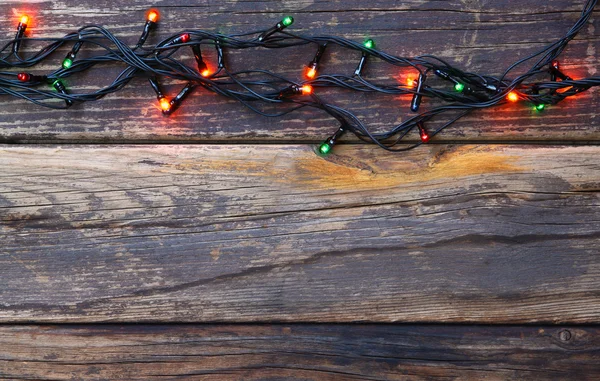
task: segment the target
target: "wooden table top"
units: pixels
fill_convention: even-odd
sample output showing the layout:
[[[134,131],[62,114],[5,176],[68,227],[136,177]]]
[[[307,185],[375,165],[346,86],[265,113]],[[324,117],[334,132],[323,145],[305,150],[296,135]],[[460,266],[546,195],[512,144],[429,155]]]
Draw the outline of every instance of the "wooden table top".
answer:
[[[405,153],[389,153],[347,137],[328,157],[315,156],[314,147],[338,127],[323,113],[306,110],[275,119],[257,116],[235,102],[204,91],[196,91],[172,117],[162,117],[150,86],[142,79],[97,102],[76,105],[67,111],[45,109],[4,95],[0,107],[0,379],[93,380],[131,379],[264,380],[596,380],[600,378],[600,256],[600,92],[593,90],[539,113],[515,104],[473,113],[426,145]],[[150,6],[161,10],[160,25],[149,41],[190,27],[229,33],[260,29],[291,13],[295,32],[340,35],[352,39],[375,38],[379,48],[403,57],[433,53],[469,70],[497,74],[515,61],[562,37],[578,18],[584,1],[367,1],[141,1],[115,2],[83,0],[43,1],[28,3],[0,2],[0,18],[4,41],[14,38],[14,16],[26,8],[35,21],[29,31],[34,37],[57,37],[90,23],[102,25],[134,44],[143,26],[144,13]],[[377,130],[408,117],[410,98],[334,91],[325,93]],[[595,16],[561,56],[564,69],[576,78],[594,75],[598,69],[600,21]],[[296,48],[284,61],[262,54],[246,57],[235,51],[226,57],[233,67],[240,61],[294,75],[311,59],[313,47]],[[331,48],[323,62],[326,71],[354,70],[357,58]],[[114,69],[84,75],[75,86],[90,88],[105,83]],[[372,61],[367,74],[374,79],[402,75]],[[182,84],[172,81],[165,88],[172,94]],[[66,50],[56,55],[57,67]]]

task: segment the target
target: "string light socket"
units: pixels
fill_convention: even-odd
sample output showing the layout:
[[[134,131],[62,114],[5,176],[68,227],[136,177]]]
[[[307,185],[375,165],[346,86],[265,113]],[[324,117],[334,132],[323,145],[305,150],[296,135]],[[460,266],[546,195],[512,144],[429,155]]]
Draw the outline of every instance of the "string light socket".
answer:
[[[152,78],[148,78],[150,84],[152,88],[155,92],[157,96],[158,99],[160,99],[164,97],[163,94],[163,92],[160,86],[156,77],[150,77]]]
[[[159,104],[161,111],[165,114],[167,114],[171,112],[171,102],[165,97],[156,77],[152,77],[148,79],[150,84],[152,88],[156,94]]]
[[[210,74],[210,70],[209,70],[207,65],[204,61],[202,56],[200,44],[195,44],[197,45],[192,45],[192,49],[197,65],[199,73],[204,77],[208,77]]]
[[[68,92],[66,88],[62,82],[58,79],[56,79],[52,84],[56,91],[64,95],[68,95]],[[66,102],[67,107],[69,107],[73,105],[73,101],[70,99],[65,99],[65,104]]]
[[[439,77],[454,84],[453,89],[457,92],[465,95],[474,97],[480,101],[489,101],[489,97],[475,92],[472,87],[465,83],[458,80],[448,73],[440,69],[435,69],[434,74]],[[498,90],[496,86],[490,85],[486,83],[484,84],[479,84],[479,87],[492,92],[496,94]]]
[[[357,76],[361,76],[366,62],[366,58],[367,58],[369,54],[367,52],[363,51],[361,57],[361,58],[357,67],[354,74]],[[375,44],[374,40],[370,39],[368,39],[363,42],[363,46],[368,49],[373,49],[375,48]]]
[[[313,93],[313,89],[311,85],[306,84],[301,86],[300,85],[296,85],[294,84],[282,90],[277,97],[277,99],[283,99],[288,98],[292,96],[301,94],[302,95],[310,95]]]
[[[483,86],[485,89],[493,93],[497,93],[501,90],[496,86],[488,83],[484,83]]]
[[[258,38],[258,41],[261,42],[265,40],[265,39],[278,32],[280,32],[286,28],[292,25],[294,21],[294,18],[290,16],[286,16],[279,22],[277,24],[261,34]]]
[[[419,131],[419,135],[422,142],[424,143],[428,143],[430,139],[430,135],[428,133],[423,124],[424,123],[420,121],[416,123],[416,124]]]
[[[188,82],[185,87],[181,90],[177,96],[170,101],[170,106],[166,111],[161,101],[162,113],[166,116],[170,115],[179,108],[182,102],[191,92],[195,86],[192,82]]]
[[[442,79],[449,81],[455,84],[455,85],[460,82],[458,81],[448,73],[447,72],[440,69],[436,69],[433,71],[435,75]]]
[[[308,64],[305,74],[308,79],[314,79],[316,76],[319,63],[324,53],[327,46],[327,43],[323,43],[325,44],[320,44],[316,54],[312,61]]]
[[[562,72],[561,69],[560,62],[557,60],[552,60],[550,64],[549,65],[549,69],[551,76],[551,80],[556,82],[557,78],[559,78],[564,81],[567,80],[572,80],[572,78]]]
[[[459,82],[454,85],[454,90],[465,95],[472,96],[479,100],[483,101],[487,101],[490,99],[489,98],[482,94],[477,94],[479,93],[474,92],[473,88],[460,82]]]
[[[219,40],[216,40],[215,43],[215,47],[217,51],[218,64],[218,68],[221,69],[223,69],[225,65],[224,62],[224,55],[223,51],[222,46]]]
[[[545,107],[545,104],[541,103],[534,103],[533,110],[539,112],[544,111]],[[533,86],[532,84],[531,93],[534,95],[538,95],[539,93],[539,86],[534,84]]]
[[[21,82],[28,83],[32,83],[43,82],[47,81],[47,77],[45,76],[34,75],[26,72],[22,72],[17,74],[17,79]]]
[[[21,40],[24,36],[26,30],[30,20],[28,15],[22,15],[19,20],[19,23],[17,27],[17,31],[15,37],[15,41],[13,44],[13,54],[17,54],[21,44]]]
[[[413,96],[411,103],[411,111],[416,112],[417,112],[420,106],[422,99],[422,92],[424,84],[426,77],[424,73],[421,73],[418,78],[417,83],[417,85],[415,89],[415,93]]]
[[[73,64],[77,54],[83,44],[83,41],[79,41],[74,44],[74,45],[70,51],[65,57],[62,63],[62,67],[65,69],[69,69]]]
[[[146,15],[146,22],[144,28],[140,37],[136,45],[137,48],[141,48],[146,41],[149,35],[151,30],[154,29],[160,17],[160,13],[155,9],[150,9]]]
[[[182,102],[191,92],[195,86],[192,82],[188,82],[184,88],[180,92],[177,96],[170,101],[165,97],[156,77],[149,78],[149,82],[157,97],[161,111],[166,116],[170,115],[179,108]]]
[[[465,84],[462,83],[446,72],[440,69],[434,69],[434,74],[440,78],[453,83],[454,85],[454,90],[457,92],[463,92],[465,89]]]
[[[189,42],[191,38],[190,34],[188,33],[184,33],[172,39],[163,45],[163,47],[169,47],[167,46],[177,45]]]
[[[343,125],[339,127],[339,128],[336,132],[322,143],[319,145],[318,149],[318,153],[322,155],[326,155],[330,153],[332,150],[337,141],[346,131],[345,125]]]

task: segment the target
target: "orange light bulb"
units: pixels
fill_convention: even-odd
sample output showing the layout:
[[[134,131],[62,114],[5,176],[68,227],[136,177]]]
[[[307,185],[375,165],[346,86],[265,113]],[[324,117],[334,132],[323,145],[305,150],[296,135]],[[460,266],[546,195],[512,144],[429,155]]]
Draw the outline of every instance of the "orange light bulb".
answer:
[[[312,94],[313,89],[312,86],[308,85],[305,85],[301,88],[303,96],[304,95],[308,95]]]
[[[26,25],[27,25],[29,21],[29,17],[26,15],[22,15],[20,19],[20,23]]]
[[[316,75],[316,69],[312,68],[307,68],[306,75],[309,79],[313,79]]]
[[[156,22],[158,21],[160,16],[158,11],[153,9],[152,9],[148,12],[147,16],[147,20],[152,22]]]
[[[165,98],[161,98],[159,101],[161,109],[164,111],[169,111],[171,107],[171,106],[170,102]]]
[[[411,77],[408,77],[407,80],[407,86],[410,87],[414,87],[415,85],[415,79]]]
[[[204,77],[206,77],[210,76],[211,73],[209,69],[206,69],[202,71],[201,74]]]
[[[517,102],[519,99],[519,95],[514,91],[512,91],[507,94],[507,99],[511,102]]]

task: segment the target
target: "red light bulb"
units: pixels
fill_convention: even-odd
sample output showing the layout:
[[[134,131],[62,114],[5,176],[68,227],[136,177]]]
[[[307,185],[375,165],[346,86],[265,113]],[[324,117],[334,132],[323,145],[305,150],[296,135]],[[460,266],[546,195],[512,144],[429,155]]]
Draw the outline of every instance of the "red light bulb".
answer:
[[[315,78],[316,74],[317,73],[315,68],[312,68],[308,67],[306,71],[306,77],[310,79],[311,79]]]
[[[427,143],[430,139],[430,137],[422,122],[417,122],[417,127],[419,131],[420,138],[423,143]]]
[[[29,82],[31,78],[31,76],[29,73],[21,72],[23,73],[18,73],[17,77],[19,81],[24,82]]]
[[[519,100],[519,96],[517,92],[513,91],[512,91],[507,94],[507,99],[511,102],[517,102]]]
[[[184,33],[174,38],[162,46],[164,46],[164,47],[173,45],[178,44],[185,43],[189,42],[191,38],[190,34],[186,33]]]

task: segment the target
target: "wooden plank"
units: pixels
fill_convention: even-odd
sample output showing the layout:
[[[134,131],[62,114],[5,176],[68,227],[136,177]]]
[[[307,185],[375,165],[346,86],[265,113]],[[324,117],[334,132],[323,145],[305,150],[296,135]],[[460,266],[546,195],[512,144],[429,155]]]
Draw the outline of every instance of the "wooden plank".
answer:
[[[137,380],[162,379],[172,380],[187,379],[224,381],[243,380],[317,380],[322,381],[345,380],[429,380],[447,379],[460,380],[597,380],[600,376],[600,330],[596,327],[518,326],[514,327],[456,326],[293,325],[173,326],[134,325],[122,326],[93,326],[0,326],[0,377],[13,380],[69,380],[78,379],[95,380],[120,379]]]
[[[485,2],[412,0],[400,2],[389,0],[370,1],[368,9],[360,2],[268,1],[144,1],[136,0],[117,7],[99,7],[92,0],[66,0],[61,2],[41,1],[29,4],[25,8],[32,16],[31,36],[43,37],[58,36],[89,23],[104,25],[133,44],[139,36],[145,9],[157,5],[163,15],[158,32],[163,36],[187,28],[201,28],[228,33],[236,33],[271,25],[284,14],[295,14],[297,21],[293,31],[315,34],[337,34],[360,41],[367,35],[376,39],[379,47],[396,55],[411,56],[433,53],[468,70],[498,75],[518,57],[524,57],[561,37],[579,17],[583,1],[554,0],[516,3],[508,0]],[[139,79],[121,92],[96,103],[76,106],[66,112],[45,109],[5,97],[0,112],[0,142],[81,141],[87,142],[230,141],[279,141],[312,142],[321,141],[337,129],[337,122],[318,111],[302,111],[281,119],[272,119],[256,115],[236,103],[202,91],[195,92],[177,113],[168,119],[161,116],[153,93],[144,79]],[[547,110],[540,116],[522,105],[508,105],[494,110],[475,113],[447,131],[441,139],[467,141],[519,141],[523,140],[586,141],[600,139],[600,125],[596,117],[600,102],[597,90]],[[409,117],[409,99],[353,94],[343,91],[327,91],[321,96],[356,113],[374,131],[388,128]],[[307,46],[290,51],[285,60],[274,60],[272,56],[251,50],[227,53],[232,70],[242,69],[241,64],[274,70],[299,79],[302,68],[314,55],[314,47]],[[600,42],[595,33],[600,27],[596,17],[564,53],[563,67],[574,78],[594,75],[597,70],[597,53],[600,49]],[[325,73],[353,72],[358,58],[338,49],[330,49],[322,65]],[[91,90],[106,82],[113,71],[108,69],[87,74],[69,81],[70,88]],[[393,76],[404,83],[406,73],[369,61],[367,77],[378,79]],[[9,27],[23,9],[6,2],[0,5],[0,23]],[[54,70],[66,52],[56,54],[56,65],[46,64],[41,71]],[[4,40],[14,37],[13,28],[4,27]],[[181,84],[168,85],[168,94],[175,93]],[[157,41],[159,36],[151,36],[150,41]]]
[[[289,321],[334,322],[367,321],[518,323],[531,322],[597,322],[600,316],[600,267],[598,263],[600,219],[598,147],[460,146],[431,146],[402,154],[375,154],[371,146],[342,145],[327,159],[314,154],[310,145],[201,146],[160,145],[156,146],[4,146],[0,153],[0,322],[79,322],[134,321],[213,322]]]

